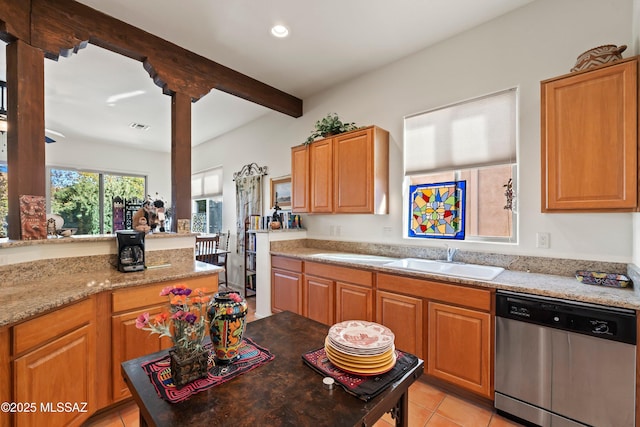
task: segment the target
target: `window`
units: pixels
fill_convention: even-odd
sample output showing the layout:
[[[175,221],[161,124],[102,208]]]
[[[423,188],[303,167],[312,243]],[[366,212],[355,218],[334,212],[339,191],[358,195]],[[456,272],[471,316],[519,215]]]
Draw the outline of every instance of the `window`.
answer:
[[[146,193],[146,177],[140,176],[131,176],[99,172],[49,168],[49,211],[59,215],[63,218],[65,227],[78,228],[77,234],[101,234],[112,231],[112,199],[117,196],[126,199],[137,198],[143,200]]]
[[[451,238],[480,241],[507,242],[517,242],[516,224],[517,215],[513,200],[513,190],[516,186],[517,159],[516,154],[516,121],[517,89],[512,89],[405,117],[404,124],[404,152],[406,237]],[[444,232],[449,227],[464,227],[463,234]],[[450,196],[448,205],[439,199],[440,193]],[[436,194],[435,199],[428,200],[429,194]],[[424,188],[423,194],[415,192]],[[423,202],[418,195],[428,202]],[[455,191],[459,187],[464,190]]]
[[[192,175],[192,232],[207,233],[213,234],[221,232],[222,227],[222,186],[223,170],[221,166]]]

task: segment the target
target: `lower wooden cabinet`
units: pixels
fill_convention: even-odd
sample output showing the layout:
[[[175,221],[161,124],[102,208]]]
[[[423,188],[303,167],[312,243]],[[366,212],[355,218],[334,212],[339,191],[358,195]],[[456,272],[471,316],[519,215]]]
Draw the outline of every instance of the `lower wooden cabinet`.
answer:
[[[79,426],[97,410],[95,403],[97,382],[96,373],[96,353],[95,306],[93,297],[18,325],[13,328],[13,346],[16,353],[12,364],[13,370],[13,402],[32,405],[33,411],[15,413],[13,422],[17,427],[54,425]],[[69,409],[63,405],[68,403],[74,406]]]
[[[336,323],[348,320],[360,320],[373,321],[373,288],[349,283],[338,281],[336,284],[336,314],[335,319]]]
[[[130,397],[131,395],[121,373],[121,363],[128,360],[159,351],[172,346],[170,338],[165,337],[160,340],[157,334],[152,335],[147,331],[136,328],[136,318],[141,314],[149,312],[151,320],[156,315],[167,309],[165,305],[161,305],[138,310],[130,311],[120,314],[112,316],[112,364],[111,368],[112,388],[112,401],[115,402]]]
[[[330,326],[335,323],[335,285],[333,281],[328,279],[305,275],[304,280],[303,298],[304,302],[304,306],[303,315],[311,319]]]
[[[428,302],[428,350],[427,373],[433,376],[460,386],[488,398],[492,398],[491,375],[491,314],[465,308],[434,302]]]
[[[303,311],[302,266],[302,262],[288,258],[282,257],[272,257],[271,288],[271,310],[275,313],[285,311],[290,311],[302,315]]]
[[[377,291],[376,314],[376,322],[381,324],[391,329],[395,336],[395,345],[397,349],[414,354],[424,360],[424,338],[423,299],[384,291]]]
[[[11,384],[12,386],[11,375],[11,361],[10,328],[6,327],[0,327],[0,378],[5,379],[4,381],[0,381],[0,402],[10,402],[12,398]],[[7,426],[11,425],[11,413],[4,411],[0,411],[0,426]]]

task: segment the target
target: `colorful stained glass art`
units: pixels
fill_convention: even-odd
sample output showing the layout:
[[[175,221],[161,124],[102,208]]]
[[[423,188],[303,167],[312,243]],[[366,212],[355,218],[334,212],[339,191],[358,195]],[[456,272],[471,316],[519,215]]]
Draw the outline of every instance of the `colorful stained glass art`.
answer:
[[[464,213],[466,198],[466,181],[457,181],[438,183],[414,185],[410,186],[410,199],[409,237],[450,239],[457,239],[461,240],[465,238]]]

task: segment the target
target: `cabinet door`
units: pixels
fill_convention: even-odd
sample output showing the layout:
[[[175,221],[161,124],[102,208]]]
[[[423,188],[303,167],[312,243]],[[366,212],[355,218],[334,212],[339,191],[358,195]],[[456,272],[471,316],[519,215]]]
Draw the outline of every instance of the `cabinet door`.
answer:
[[[340,322],[348,320],[360,320],[373,321],[373,290],[370,288],[338,281],[336,283],[336,322]]]
[[[395,344],[396,348],[413,354],[424,359],[423,344],[424,329],[423,308],[423,299],[411,297],[383,291],[378,291],[376,299],[376,322],[381,324],[392,330],[395,336]]]
[[[334,281],[327,279],[319,278],[311,276],[305,276],[304,281],[304,316],[330,326],[334,323],[335,300]]]
[[[310,186],[310,211],[317,213],[331,213],[333,210],[333,148],[332,139],[324,139],[311,144],[309,150]]]
[[[428,309],[428,365],[427,372],[435,377],[445,380],[488,398],[492,398],[493,392],[491,388],[490,368],[491,364],[491,340],[490,336],[491,320],[491,314],[477,311],[433,302],[429,302]]]
[[[130,393],[121,373],[121,364],[122,362],[156,352],[164,348],[168,348],[172,346],[171,340],[167,336],[160,339],[156,333],[152,335],[149,331],[138,329],[135,325],[137,316],[148,311],[152,320],[154,316],[169,308],[165,304],[127,312],[112,316],[112,398],[114,402],[125,398],[130,397]]]
[[[542,164],[542,211],[569,210],[633,210],[637,204],[637,130],[638,114],[637,59],[587,72],[542,82],[541,86]]]
[[[302,274],[300,273],[277,269],[273,268],[271,280],[271,308],[274,313],[285,311],[290,311],[302,315],[303,311],[302,284]]]
[[[291,182],[292,212],[297,213],[304,213],[309,212],[309,153],[308,146],[304,145],[303,146],[293,147],[291,151],[292,160],[291,165]]]
[[[334,200],[336,213],[373,213],[373,146],[372,142],[373,130],[369,129],[358,132],[352,132],[334,137],[334,179],[335,185]]]
[[[94,401],[96,381],[95,350],[95,331],[94,324],[88,324],[64,335],[49,343],[23,355],[14,361],[14,402],[34,402],[37,406],[36,411],[32,413],[17,413],[15,419],[17,427],[57,425],[73,426],[80,425],[96,410]],[[66,411],[57,407],[57,402],[68,402],[79,405],[75,411]]]
[[[10,327],[2,327],[0,330],[0,378],[5,378],[5,381],[0,381],[0,402],[8,402],[12,401],[11,396],[12,396],[11,383],[9,380],[11,374],[10,333]],[[11,414],[5,411],[0,411],[0,425],[5,426],[12,425],[10,420]]]

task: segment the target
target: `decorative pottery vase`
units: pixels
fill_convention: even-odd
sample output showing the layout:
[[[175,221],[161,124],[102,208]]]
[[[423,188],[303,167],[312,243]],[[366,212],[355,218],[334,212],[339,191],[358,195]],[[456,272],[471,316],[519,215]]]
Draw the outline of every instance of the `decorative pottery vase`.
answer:
[[[185,385],[197,379],[207,377],[208,373],[208,365],[209,351],[205,350],[190,357],[181,357],[177,351],[173,349],[169,350],[170,358],[170,365],[171,373],[174,384],[177,388],[181,388]]]
[[[239,357],[238,350],[242,341],[246,323],[245,319],[247,311],[247,304],[245,299],[241,297],[238,292],[220,292],[215,294],[208,311],[208,315],[210,323],[210,336],[212,344],[215,361],[222,364],[231,363]]]

